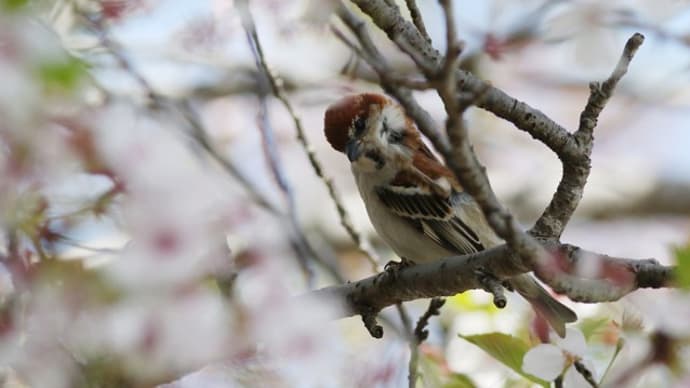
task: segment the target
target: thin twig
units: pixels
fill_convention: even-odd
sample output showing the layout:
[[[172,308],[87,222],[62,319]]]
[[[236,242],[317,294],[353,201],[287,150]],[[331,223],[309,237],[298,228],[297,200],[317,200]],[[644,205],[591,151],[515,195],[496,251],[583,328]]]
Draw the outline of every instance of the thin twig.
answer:
[[[460,48],[456,35],[450,0],[440,0],[445,17],[446,27],[447,52],[439,74],[443,83],[436,88],[444,104],[448,117],[446,123],[446,130],[451,147],[446,147],[442,144],[437,144],[431,139],[436,148],[444,157],[448,166],[453,172],[464,189],[476,200],[489,224],[499,237],[503,238],[511,248],[517,252],[528,262],[538,262],[545,252],[541,250],[539,244],[523,231],[513,217],[500,203],[492,189],[484,168],[476,156],[469,138],[468,131],[464,124],[463,117],[464,111],[471,105],[479,103],[486,95],[488,91],[488,86],[461,102],[459,100],[460,92],[455,81],[456,63]]]
[[[232,162],[217,151],[210,140],[198,114],[186,99],[179,102],[174,102],[157,92],[125,56],[118,46],[110,37],[101,17],[93,17],[83,13],[79,14],[87,21],[99,38],[99,42],[115,57],[120,67],[137,81],[155,108],[167,110],[180,116],[190,128],[193,139],[205,150],[207,154],[219,164],[225,172],[241,183],[250,195],[254,202],[278,217],[285,222],[286,215],[261,194],[249,180],[236,168]],[[294,209],[287,214],[287,222],[295,236],[292,242],[298,262],[304,273],[308,284],[312,283],[312,272],[306,261],[306,257],[311,257],[337,279],[342,282],[342,275],[330,265],[320,258],[313,249],[296,221]]]
[[[436,316],[440,314],[440,309],[445,303],[445,299],[436,297],[430,300],[429,305],[426,311],[418,320],[414,330],[414,336],[410,343],[411,351],[411,355],[408,366],[409,374],[408,380],[409,388],[414,388],[416,387],[419,352],[419,345],[428,338],[429,332],[426,328],[427,328],[429,321],[432,316]]]
[[[78,10],[77,14],[89,25],[98,38],[100,45],[106,49],[115,59],[119,67],[133,78],[139,85],[150,102],[157,108],[178,109],[178,105],[173,103],[155,90],[124,54],[117,43],[113,41],[108,32],[101,16],[92,16]],[[192,130],[196,141],[212,158],[217,161],[226,172],[241,184],[249,194],[251,199],[261,207],[273,214],[281,213],[268,199],[264,197],[248,179],[226,158],[219,153],[212,145],[201,122],[187,112],[181,110],[177,112],[185,119]]]
[[[590,84],[590,95],[585,108],[580,117],[579,127],[574,136],[582,146],[586,147],[585,151],[591,154],[591,144],[593,140],[593,131],[596,126],[599,115],[612,95],[614,90],[618,83],[627,72],[629,66],[635,54],[644,41],[644,36],[639,33],[635,33],[627,41],[620,58],[616,66],[609,77],[601,84],[594,82]]]
[[[390,82],[411,90],[418,90],[420,91],[434,88],[434,84],[423,79],[415,79],[393,73],[389,68],[385,73],[387,78]],[[338,27],[331,23],[331,30],[335,36],[345,44],[352,52],[357,59],[363,59],[369,55],[356,44],[349,39]],[[376,74],[382,73],[384,68],[386,68],[385,63],[381,63],[375,59],[371,57],[364,62],[371,63],[380,63],[377,71],[375,68]]]
[[[573,155],[577,155],[579,151],[576,143],[567,130],[552,120],[542,112],[508,95],[501,90],[491,86],[476,76],[466,71],[457,69],[457,82],[462,91],[476,94],[480,91],[488,88],[486,96],[478,106],[512,123],[519,129],[528,133],[535,138],[541,141],[562,158],[568,158]],[[407,54],[417,63],[426,76],[432,77],[437,74],[443,60],[441,54],[423,38],[414,25],[402,17],[397,7],[380,0],[350,0],[371,18],[374,23],[386,33],[391,41],[397,44],[400,49]]]
[[[287,178],[282,169],[277,148],[274,141],[273,131],[268,116],[268,110],[266,104],[266,100],[264,96],[259,96],[259,110],[257,120],[262,138],[264,154],[275,181],[283,195],[287,204],[288,219],[294,230],[301,230],[297,217],[297,212],[294,195]],[[309,288],[312,288],[314,274],[308,259],[310,252],[309,245],[305,238],[298,238],[297,250],[298,252],[297,258],[301,268],[305,275]],[[250,37],[248,33],[248,40],[250,45],[253,45]]]
[[[578,146],[578,151],[574,157],[566,158],[561,157],[563,164],[563,171],[562,178],[550,202],[529,233],[539,237],[559,238],[581,200],[586,182],[591,170],[590,156],[593,148],[593,131],[597,123],[599,115],[612,95],[617,84],[626,72],[634,55],[644,40],[644,36],[636,32],[627,42],[618,63],[609,78],[601,84],[594,82],[590,84],[590,95],[587,103],[580,116],[579,127],[572,137]]]
[[[579,361],[575,361],[573,365],[573,366],[580,375],[589,383],[592,388],[597,388],[600,386],[599,385],[594,378],[592,371],[589,370],[583,363]]]
[[[445,299],[443,298],[435,297],[430,300],[429,305],[426,311],[419,319],[415,327],[415,331],[414,331],[416,339],[420,343],[427,339],[429,333],[426,328],[431,317],[436,316],[440,314],[440,310],[445,303]]]
[[[365,327],[373,338],[382,338],[383,334],[383,328],[378,324],[377,319],[378,311],[372,309],[364,308],[360,313],[363,323]]]
[[[427,328],[430,318],[440,314],[440,308],[445,304],[445,299],[436,297],[430,300],[428,308],[425,312],[418,320],[413,329],[408,314],[402,303],[397,303],[396,307],[402,320],[404,332],[407,334],[410,350],[410,357],[408,365],[408,384],[409,388],[413,388],[416,386],[419,355],[419,345],[428,338],[429,333]]]
[[[436,123],[429,113],[418,104],[411,94],[410,90],[396,83],[396,79],[389,76],[392,72],[384,57],[382,56],[374,44],[368,32],[365,22],[346,7],[342,6],[338,8],[337,14],[347,27],[355,34],[362,48],[358,53],[361,53],[362,58],[375,70],[380,79],[381,85],[385,91],[394,97],[403,105],[408,116],[412,118],[423,133],[428,138],[435,144],[443,144],[447,143],[440,131],[436,128]]]
[[[242,15],[243,23],[248,35],[254,44],[257,65],[267,77],[274,96],[281,102],[292,118],[295,128],[298,140],[306,154],[313,170],[325,185],[338,213],[341,224],[358,247],[365,255],[374,272],[379,272],[379,261],[375,252],[353,225],[331,178],[326,176],[323,168],[307,138],[300,119],[297,115],[284,90],[282,80],[270,68],[266,60],[247,1],[243,0],[235,3]]]
[[[417,5],[415,0],[406,0],[406,4],[413,22],[416,27],[421,35],[431,44],[432,42],[430,37],[426,29],[424,21],[419,9]]]
[[[418,342],[415,335],[408,312],[407,311],[402,303],[397,303],[396,308],[400,317],[403,326],[403,330],[410,349],[410,357],[408,365],[408,384],[409,388],[414,388],[416,383],[417,377],[418,355],[419,351],[418,346]]]
[[[503,284],[497,279],[484,271],[478,271],[478,279],[484,290],[493,295],[493,304],[498,308],[503,308],[507,305],[507,301]]]
[[[458,41],[455,25],[453,17],[452,4],[452,0],[438,0],[443,10],[446,29],[446,53],[443,59],[443,65],[439,73],[439,79],[446,88],[450,89],[446,92],[454,92],[456,87],[456,70],[458,69],[459,57],[463,48],[463,44]],[[449,113],[457,111],[452,109]]]

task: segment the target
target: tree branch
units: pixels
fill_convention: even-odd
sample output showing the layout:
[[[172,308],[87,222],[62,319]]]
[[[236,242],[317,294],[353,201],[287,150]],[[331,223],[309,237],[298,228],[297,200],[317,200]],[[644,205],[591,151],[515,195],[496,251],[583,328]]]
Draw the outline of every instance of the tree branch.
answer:
[[[381,85],[385,91],[394,97],[403,105],[407,114],[414,120],[421,132],[435,144],[446,144],[446,141],[436,127],[436,123],[429,113],[420,106],[413,98],[410,90],[400,85],[395,77],[391,77],[392,71],[387,62],[377,49],[368,33],[365,22],[353,13],[346,7],[341,5],[338,9],[338,15],[344,23],[356,36],[361,46],[361,50],[354,51],[363,58],[374,70],[379,76]]]
[[[182,118],[190,129],[194,140],[205,150],[208,155],[220,165],[222,169],[234,179],[238,181],[255,203],[270,213],[276,215],[281,215],[281,211],[267,198],[257,188],[245,175],[241,173],[233,163],[218,152],[211,142],[201,121],[184,101],[178,104],[156,91],[144,76],[135,68],[117,43],[112,39],[101,15],[90,15],[78,9],[77,13],[98,38],[99,42],[113,57],[120,68],[137,82],[148,100],[156,109],[168,109]]]
[[[456,80],[461,91],[475,95],[479,93],[486,93],[484,97],[478,106],[512,123],[519,129],[528,133],[545,144],[560,157],[568,159],[578,154],[578,146],[567,130],[552,120],[542,112],[512,97],[468,72],[457,68],[456,73]],[[401,50],[407,53],[414,51],[412,59],[421,64],[420,68],[428,78],[437,73],[443,62],[443,58],[439,52],[421,36],[413,24],[403,18],[397,6],[389,4],[381,0],[352,0],[364,13],[368,15],[377,26],[387,34],[390,40],[396,43]]]
[[[423,298],[450,296],[472,289],[482,289],[483,285],[477,273],[491,274],[498,282],[530,271],[529,266],[505,244],[484,251],[469,255],[449,257],[435,262],[421,264],[400,269],[394,276],[388,274],[373,276],[355,282],[323,288],[301,296],[333,298],[344,303],[347,308],[343,317],[358,314],[370,315],[397,303]],[[612,302],[639,288],[659,288],[672,286],[674,267],[665,266],[652,259],[641,260],[613,257],[585,250],[571,245],[548,242],[543,244],[543,249],[563,259],[564,267],[561,271],[555,271],[546,277],[557,291],[563,293],[573,300],[588,303]],[[614,283],[609,277],[609,271],[602,272],[596,277],[588,278],[576,275],[578,264],[584,260],[597,260],[603,268],[615,269],[618,277],[630,279],[629,282]],[[570,284],[577,281],[576,286],[558,288],[559,284]]]
[[[411,338],[409,339],[410,343],[411,356],[408,365],[408,388],[416,388],[418,372],[417,374],[419,355],[419,345],[428,338],[429,333],[426,328],[432,316],[440,315],[440,309],[445,303],[445,298],[432,298],[426,311],[418,320],[413,331],[409,322],[406,323],[406,328],[410,333]],[[402,306],[402,304],[397,304],[397,306]]]
[[[562,157],[563,171],[561,180],[548,206],[530,231],[534,236],[559,238],[581,200],[586,182],[591,169],[591,162],[590,157],[593,146],[593,131],[596,126],[599,116],[613,92],[617,84],[627,71],[629,64],[637,50],[644,41],[644,36],[636,32],[627,42],[617,65],[608,79],[601,84],[597,82],[590,83],[590,95],[587,103],[580,117],[579,128],[571,137],[576,141],[579,150],[577,154],[567,159]]]
[[[538,277],[556,290],[577,301],[588,302],[613,301],[640,287],[661,287],[669,284],[672,269],[659,265],[655,260],[633,261],[584,251],[579,248],[561,244],[557,241],[580,200],[589,172],[594,128],[599,115],[643,40],[642,35],[636,34],[629,40],[611,77],[601,85],[593,83],[588,103],[581,117],[579,130],[572,134],[539,111],[515,99],[473,75],[457,68],[457,58],[461,46],[456,38],[450,0],[439,0],[445,15],[447,51],[444,56],[434,49],[413,24],[403,18],[394,2],[380,0],[351,0],[404,52],[415,62],[430,86],[437,90],[448,115],[446,126],[447,137],[437,130],[435,122],[425,110],[419,106],[405,85],[396,81],[388,65],[372,42],[364,22],[342,5],[338,11],[339,16],[357,38],[360,48],[340,34],[341,38],[378,73],[383,89],[398,100],[408,114],[440,153],[463,187],[477,202],[487,220],[498,236],[506,241],[507,245],[476,254],[405,269],[395,277],[383,276],[354,283],[353,289],[332,288],[329,292],[344,293],[351,310],[357,312],[359,306],[365,306],[368,314],[391,304],[418,298],[449,295],[473,288],[483,288],[493,293],[500,305],[502,292],[497,282],[533,270]],[[484,169],[476,157],[461,115],[472,105],[491,111],[542,142],[557,154],[563,165],[563,177],[552,200],[530,233],[526,233],[500,203],[492,190]],[[583,256],[594,257],[601,270],[596,276],[582,277],[576,271]],[[406,281],[398,287],[397,279],[406,277]]]
[[[431,39],[427,31],[421,14],[415,0],[406,0],[406,5],[408,9],[413,23],[421,35],[431,44]]]
[[[476,199],[487,219],[498,235],[509,243],[513,249],[520,253],[525,260],[537,263],[544,254],[539,245],[521,229],[510,213],[503,208],[491,188],[483,168],[476,157],[468,140],[461,116],[466,107],[485,98],[490,86],[486,83],[484,89],[478,91],[479,95],[471,94],[470,99],[457,102],[457,89],[455,85],[457,57],[460,52],[460,46],[455,35],[455,30],[452,21],[449,1],[442,1],[447,27],[447,55],[431,74],[426,70],[426,77],[435,84],[449,114],[447,125],[447,129],[452,145],[436,128],[436,124],[427,112],[417,104],[409,91],[389,78],[390,69],[373,44],[366,29],[366,25],[345,7],[340,7],[338,14],[345,24],[353,31],[362,46],[362,56],[379,75],[382,87],[399,101],[407,113],[417,124],[420,130],[444,157],[447,163],[467,192]],[[399,18],[400,22],[407,23],[404,19]]]
[[[350,237],[364,254],[374,273],[379,271],[379,260],[377,254],[366,240],[353,225],[331,178],[326,176],[323,168],[307,138],[301,122],[287,96],[283,87],[283,83],[279,76],[271,70],[265,58],[262,46],[257,33],[253,17],[249,9],[248,0],[236,2],[237,7],[241,14],[244,28],[246,32],[258,70],[264,74],[271,88],[273,95],[281,102],[292,118],[295,127],[297,139],[302,147],[317,177],[324,183],[335,206],[342,225]],[[331,269],[331,272],[337,279],[342,279],[342,275]],[[292,207],[294,201],[288,201]]]

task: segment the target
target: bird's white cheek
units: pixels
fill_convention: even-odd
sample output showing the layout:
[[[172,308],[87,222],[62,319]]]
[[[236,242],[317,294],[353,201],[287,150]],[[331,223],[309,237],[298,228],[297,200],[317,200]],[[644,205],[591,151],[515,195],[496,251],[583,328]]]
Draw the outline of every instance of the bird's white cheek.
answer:
[[[378,171],[377,164],[372,159],[365,157],[360,157],[355,161],[351,163],[353,170],[363,173],[372,173]]]

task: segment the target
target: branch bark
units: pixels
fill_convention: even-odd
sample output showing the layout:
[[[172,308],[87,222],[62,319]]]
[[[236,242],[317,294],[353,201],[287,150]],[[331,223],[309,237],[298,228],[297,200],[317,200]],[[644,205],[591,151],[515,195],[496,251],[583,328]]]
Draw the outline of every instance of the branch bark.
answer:
[[[561,157],[563,168],[562,178],[548,206],[530,231],[534,236],[559,238],[578,205],[582,197],[585,185],[591,169],[591,163],[590,156],[592,151],[594,138],[593,132],[600,114],[613,93],[616,86],[626,72],[632,59],[644,40],[644,36],[636,32],[627,42],[617,65],[608,79],[601,84],[597,82],[590,83],[590,95],[586,105],[580,117],[579,128],[573,135],[569,135],[577,144],[579,149],[578,153],[567,158]]]
[[[576,301],[593,303],[616,300],[638,288],[645,287],[657,288],[670,285],[672,268],[661,265],[653,259],[639,260],[615,258],[559,243],[560,236],[580,201],[589,173],[594,130],[599,115],[644,39],[641,34],[634,34],[624,48],[620,61],[606,82],[590,84],[591,95],[581,116],[578,130],[571,133],[538,110],[510,96],[470,73],[457,68],[457,57],[461,48],[455,34],[450,1],[439,0],[445,13],[447,50],[444,56],[436,50],[415,25],[403,17],[394,2],[381,0],[352,0],[394,43],[414,61],[426,80],[425,84],[438,91],[447,113],[446,136],[436,128],[435,122],[427,112],[416,103],[407,84],[398,80],[370,37],[365,23],[345,6],[339,8],[338,15],[355,36],[360,47],[339,33],[339,37],[372,67],[379,77],[382,88],[396,99],[443,157],[463,187],[478,203],[491,227],[508,244],[475,254],[450,258],[402,270],[394,276],[387,274],[319,291],[346,300],[349,311],[362,314],[372,323],[372,314],[389,305],[419,298],[453,295],[474,288],[495,289],[485,280],[494,278],[499,281],[530,271],[555,290]],[[530,232],[525,232],[498,200],[469,140],[461,114],[472,104],[505,119],[543,143],[558,156],[563,166],[563,176],[552,199]],[[582,263],[599,266],[599,275],[590,278],[577,275]],[[500,293],[493,292],[500,302]]]
[[[327,287],[305,294],[301,298],[329,298],[343,302],[346,307],[343,317],[359,314],[370,315],[396,303],[439,296],[450,296],[472,289],[483,288],[478,272],[490,274],[499,281],[507,279],[530,271],[530,266],[526,263],[505,244],[475,254],[449,257],[435,262],[421,264],[401,269],[394,275],[384,273],[346,284]],[[546,242],[541,247],[560,260],[561,270],[546,274],[557,292],[561,292],[574,301],[589,303],[609,302],[618,300],[638,288],[659,288],[672,286],[674,267],[661,265],[654,259],[642,260],[614,257],[585,250],[572,245]],[[611,273],[601,270],[598,277],[585,278],[577,275],[578,266],[585,260],[596,260],[602,269],[616,268],[616,279],[628,279],[624,283],[610,280]],[[545,267],[537,271],[550,272]]]
[[[504,92],[466,71],[457,68],[456,73],[456,80],[461,91],[475,95],[484,92],[485,96],[477,106],[490,112],[512,123],[519,129],[528,133],[545,144],[558,155],[572,156],[578,154],[578,146],[567,130],[552,120],[542,112],[510,96]],[[396,43],[401,50],[411,55],[415,61],[421,63],[420,69],[428,76],[433,76],[438,72],[443,62],[443,57],[417,30],[414,25],[403,18],[397,6],[381,0],[352,0],[363,12],[369,16],[376,25],[386,33],[390,40]]]

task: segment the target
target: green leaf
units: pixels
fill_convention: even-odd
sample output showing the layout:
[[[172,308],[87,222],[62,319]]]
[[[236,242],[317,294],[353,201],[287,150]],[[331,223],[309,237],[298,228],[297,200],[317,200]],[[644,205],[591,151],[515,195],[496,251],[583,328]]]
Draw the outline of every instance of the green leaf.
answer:
[[[530,348],[526,342],[516,337],[502,333],[489,333],[486,334],[466,336],[460,335],[460,337],[477,346],[502,363],[517,373],[529,380],[545,387],[549,386],[548,382],[537,378],[522,371],[522,362],[525,354]]]
[[[587,341],[594,335],[599,333],[599,331],[605,327],[611,320],[608,318],[587,318],[582,320],[577,325]]]
[[[25,6],[28,2],[28,0],[0,0],[0,8],[1,8],[6,11],[12,12],[17,11]]]
[[[85,73],[85,65],[79,60],[71,57],[65,60],[43,63],[38,66],[38,75],[46,88],[50,90],[61,91],[69,91],[74,89]]]
[[[441,386],[444,388],[476,388],[475,384],[470,377],[464,374],[454,373],[450,377],[446,383]]]
[[[676,281],[679,287],[686,289],[690,289],[690,245],[686,245],[688,246],[675,248],[674,251],[676,258],[677,265],[676,276]]]

